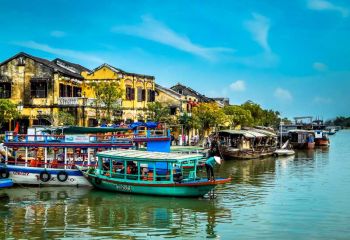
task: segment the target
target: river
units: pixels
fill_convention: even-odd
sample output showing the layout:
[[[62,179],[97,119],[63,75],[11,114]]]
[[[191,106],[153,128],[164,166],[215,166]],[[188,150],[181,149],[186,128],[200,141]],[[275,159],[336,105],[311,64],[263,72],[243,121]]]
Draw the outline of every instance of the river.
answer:
[[[350,130],[343,130],[330,137],[332,145],[328,148],[320,148],[310,151],[298,151],[295,157],[241,161],[226,161],[216,170],[216,174],[225,177],[232,176],[232,182],[216,188],[216,199],[189,199],[127,195],[99,191],[87,188],[26,188],[20,187],[0,190],[0,239],[45,239],[49,238],[70,239],[82,238],[97,239],[159,239],[173,237],[183,239],[201,239],[205,238],[232,239],[350,239],[350,208],[348,207],[350,199]]]

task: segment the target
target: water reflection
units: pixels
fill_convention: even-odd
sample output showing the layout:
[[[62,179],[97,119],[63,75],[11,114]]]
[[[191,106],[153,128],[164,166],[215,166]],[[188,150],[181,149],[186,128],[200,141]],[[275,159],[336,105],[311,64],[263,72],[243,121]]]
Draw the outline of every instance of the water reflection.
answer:
[[[84,188],[16,188],[4,190],[8,200],[0,204],[0,209],[5,208],[4,212],[10,213],[0,219],[0,229],[8,229],[0,234],[0,238],[28,238],[33,235],[41,238],[84,237],[92,238],[101,236],[117,238],[127,238],[162,237],[191,236],[195,232],[197,236],[207,237],[208,236],[215,237],[217,233],[216,227],[219,222],[231,222],[231,210],[218,206],[216,201],[201,199],[187,199],[138,196],[97,191]]]

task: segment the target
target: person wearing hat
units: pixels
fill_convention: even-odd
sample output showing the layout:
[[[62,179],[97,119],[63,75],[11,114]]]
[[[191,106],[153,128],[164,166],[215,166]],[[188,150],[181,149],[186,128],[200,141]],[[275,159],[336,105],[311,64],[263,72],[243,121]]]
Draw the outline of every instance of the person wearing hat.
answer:
[[[210,157],[206,160],[205,164],[207,175],[208,180],[210,180],[208,181],[212,180],[216,179],[214,177],[214,173],[213,169],[215,164],[218,163],[216,164],[221,164],[221,160],[220,157],[216,156],[212,156]]]

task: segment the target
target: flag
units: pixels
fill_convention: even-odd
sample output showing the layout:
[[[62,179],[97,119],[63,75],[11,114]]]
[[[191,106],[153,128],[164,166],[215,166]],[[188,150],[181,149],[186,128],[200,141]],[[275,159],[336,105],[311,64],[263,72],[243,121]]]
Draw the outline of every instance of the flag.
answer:
[[[19,124],[20,123],[16,122],[16,125],[13,132],[17,134],[19,131]]]

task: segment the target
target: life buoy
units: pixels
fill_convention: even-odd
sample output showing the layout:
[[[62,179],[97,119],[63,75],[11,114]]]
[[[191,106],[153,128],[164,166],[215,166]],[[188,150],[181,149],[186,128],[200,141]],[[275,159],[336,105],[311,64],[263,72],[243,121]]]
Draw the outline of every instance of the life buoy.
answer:
[[[57,177],[58,181],[63,182],[65,182],[68,178],[68,174],[64,171],[60,171],[57,173]]]
[[[1,168],[0,171],[0,179],[8,178],[9,176],[9,172],[7,168]]]
[[[102,182],[102,180],[100,178],[96,177],[95,178],[95,183],[97,184],[101,184]]]
[[[45,171],[44,171],[40,173],[40,180],[43,182],[48,182],[51,178],[51,174],[49,172]]]

